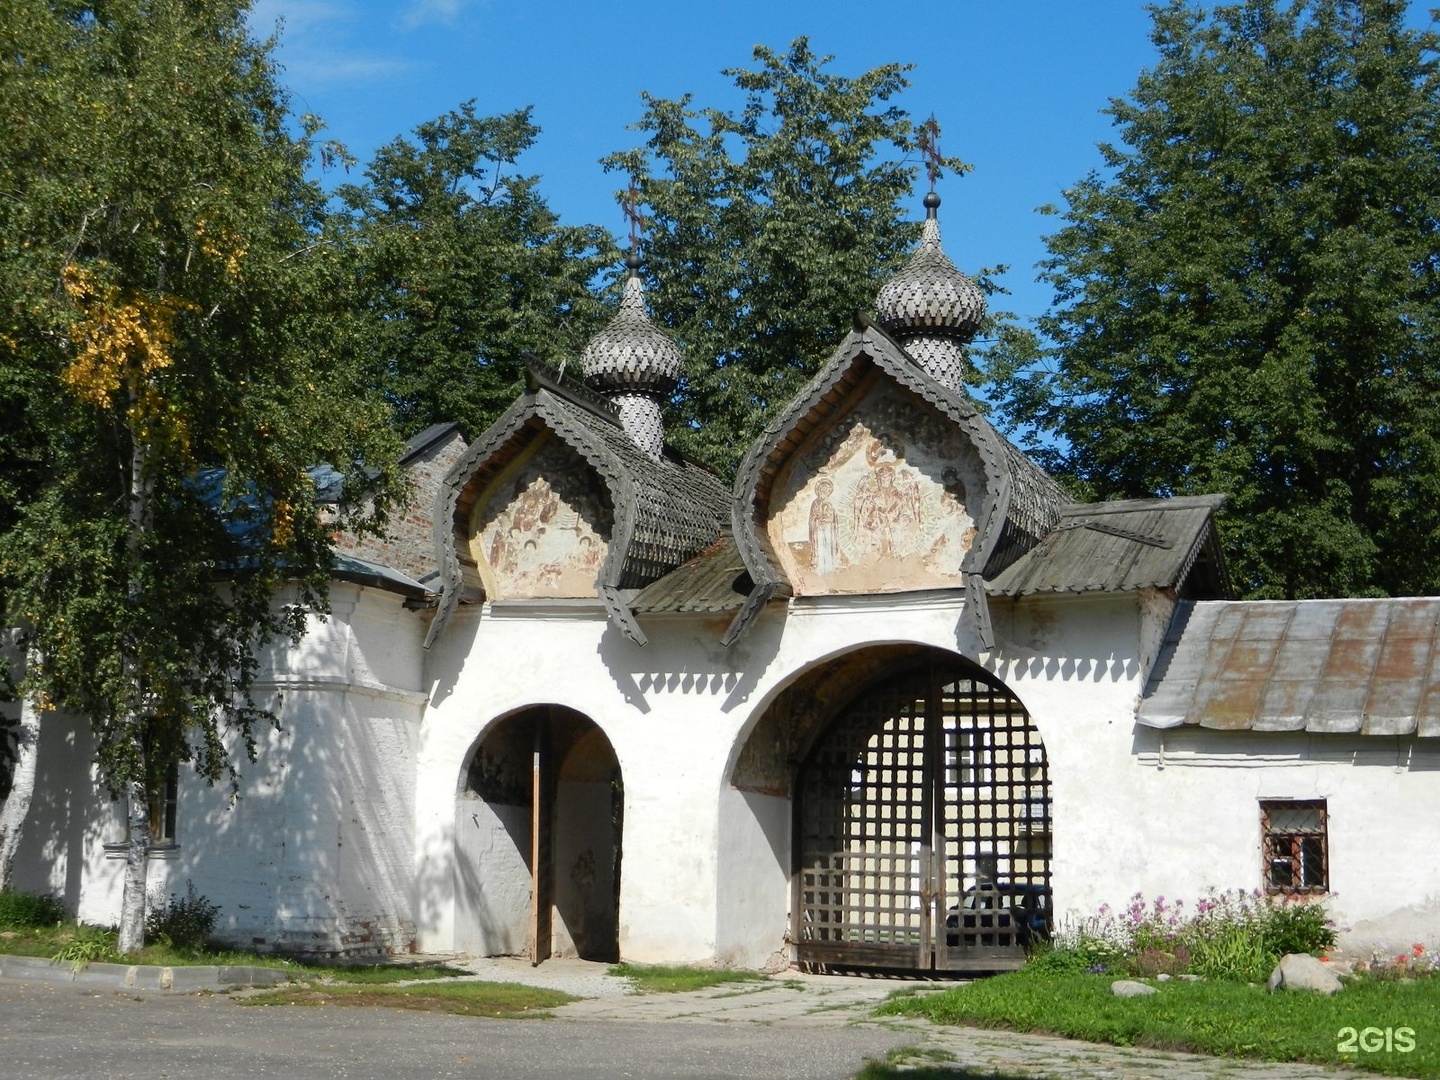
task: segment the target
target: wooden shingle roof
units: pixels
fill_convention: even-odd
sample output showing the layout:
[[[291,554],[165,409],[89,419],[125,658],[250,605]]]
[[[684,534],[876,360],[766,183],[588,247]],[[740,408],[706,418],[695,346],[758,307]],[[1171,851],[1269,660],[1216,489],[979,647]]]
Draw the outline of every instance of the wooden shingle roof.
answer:
[[[729,515],[729,497],[722,484],[709,471],[668,451],[657,461],[643,453],[620,427],[617,417],[604,400],[536,370],[528,390],[459,458],[440,487],[435,518],[437,554],[441,568],[442,599],[426,644],[433,641],[459,601],[483,597],[483,585],[467,549],[474,505],[491,479],[534,440],[549,431],[595,469],[606,490],[614,518],[613,535],[598,577],[599,594],[624,633],[643,644],[644,638],[620,594],[653,583],[703,550],[723,532]]]
[[[1225,501],[1224,495],[1166,498],[1065,505],[1058,520],[1041,541],[986,582],[989,594],[1014,597],[1039,593],[1122,592],[1148,588],[1180,589],[1199,566],[1196,584],[1202,594],[1212,597],[1229,595],[1212,517]]]

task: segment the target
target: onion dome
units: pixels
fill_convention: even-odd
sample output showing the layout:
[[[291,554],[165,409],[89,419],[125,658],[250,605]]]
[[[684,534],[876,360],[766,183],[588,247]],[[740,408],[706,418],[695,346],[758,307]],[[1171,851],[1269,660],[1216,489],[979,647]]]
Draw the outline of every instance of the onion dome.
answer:
[[[626,260],[630,270],[619,311],[615,318],[591,339],[581,355],[582,372],[590,388],[605,393],[629,392],[667,395],[673,390],[683,369],[683,357],[677,345],[650,321],[644,306],[643,289],[638,273],[639,257],[633,254]]]
[[[674,390],[683,369],[683,356],[677,345],[650,321],[645,309],[637,255],[633,250],[627,259],[629,275],[617,316],[590,340],[581,356],[581,369],[588,387],[607,396],[630,440],[651,459],[660,460],[664,447],[662,400]]]
[[[979,329],[986,311],[986,299],[978,284],[957,269],[942,250],[937,212],[941,199],[932,191],[923,199],[927,212],[920,245],[905,265],[881,289],[876,300],[876,320],[928,368],[925,358],[915,351],[944,353],[959,365],[960,346],[972,340]],[[949,370],[931,372],[949,382]],[[940,366],[950,368],[951,362]]]

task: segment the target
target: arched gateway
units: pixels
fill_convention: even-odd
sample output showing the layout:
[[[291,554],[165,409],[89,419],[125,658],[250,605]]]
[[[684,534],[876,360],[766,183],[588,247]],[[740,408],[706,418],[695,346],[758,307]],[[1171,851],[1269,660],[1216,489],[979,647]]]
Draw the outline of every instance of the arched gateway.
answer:
[[[605,733],[587,716],[565,707],[549,705],[524,709],[494,724],[471,750],[456,803],[456,948],[481,955],[526,954],[535,964],[554,955],[608,962],[619,961],[618,923],[623,797],[619,762]]]
[[[916,970],[993,970],[1019,966],[1030,940],[1050,928],[1050,792],[1046,754],[1038,732],[1018,699],[989,674],[959,657],[931,657],[871,683],[839,710],[802,763],[796,783],[793,929],[798,961],[806,964]]]

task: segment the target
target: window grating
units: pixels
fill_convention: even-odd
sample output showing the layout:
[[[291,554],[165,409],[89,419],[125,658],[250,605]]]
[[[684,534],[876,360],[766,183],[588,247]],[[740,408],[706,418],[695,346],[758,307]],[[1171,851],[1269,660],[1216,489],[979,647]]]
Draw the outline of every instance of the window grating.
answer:
[[[1261,801],[1263,875],[1267,892],[1282,895],[1314,894],[1328,892],[1328,814],[1325,800],[1290,801]]]

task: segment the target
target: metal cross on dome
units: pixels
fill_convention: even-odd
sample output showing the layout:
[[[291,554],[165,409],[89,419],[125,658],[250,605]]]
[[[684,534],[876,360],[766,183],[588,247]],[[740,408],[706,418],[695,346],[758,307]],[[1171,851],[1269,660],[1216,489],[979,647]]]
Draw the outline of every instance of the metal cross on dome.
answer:
[[[934,113],[921,125],[918,136],[918,144],[926,163],[926,169],[931,193],[935,191],[936,182],[940,174],[943,160],[938,147],[940,128]]]

